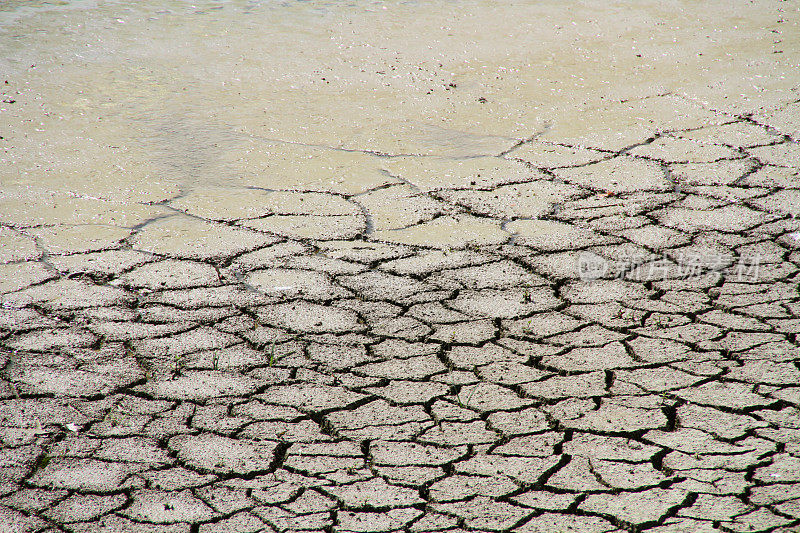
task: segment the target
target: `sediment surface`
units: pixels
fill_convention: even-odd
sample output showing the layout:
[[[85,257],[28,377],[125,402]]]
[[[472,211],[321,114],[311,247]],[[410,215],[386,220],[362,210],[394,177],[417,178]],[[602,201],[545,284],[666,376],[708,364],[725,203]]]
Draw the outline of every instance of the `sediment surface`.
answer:
[[[141,2],[5,2],[0,9],[0,362],[0,532],[476,531],[551,532],[791,532],[800,530],[800,219],[800,102],[798,9],[790,2],[495,3],[490,1],[299,3]]]

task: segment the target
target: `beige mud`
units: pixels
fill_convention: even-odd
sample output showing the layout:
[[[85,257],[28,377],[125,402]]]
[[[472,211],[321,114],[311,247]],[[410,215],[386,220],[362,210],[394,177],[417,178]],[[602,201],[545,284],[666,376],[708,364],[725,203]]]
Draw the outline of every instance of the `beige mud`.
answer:
[[[0,524],[13,532],[389,531],[638,532],[790,532],[800,529],[800,207],[800,36],[797,5],[787,2],[408,2],[14,2],[0,4]]]

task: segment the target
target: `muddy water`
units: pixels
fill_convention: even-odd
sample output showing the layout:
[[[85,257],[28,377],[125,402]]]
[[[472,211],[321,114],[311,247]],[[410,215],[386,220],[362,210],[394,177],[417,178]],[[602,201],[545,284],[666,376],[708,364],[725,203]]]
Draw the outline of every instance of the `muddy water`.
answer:
[[[212,241],[226,250],[246,249],[273,234],[296,238],[349,239],[354,237],[438,247],[502,242],[512,234],[501,222],[452,211],[452,205],[424,195],[432,191],[483,188],[526,181],[541,167],[589,166],[574,179],[581,185],[628,191],[672,187],[659,170],[637,160],[631,169],[598,162],[607,154],[646,140],[655,132],[722,124],[741,114],[769,115],[797,98],[799,35],[796,8],[781,2],[597,2],[496,2],[492,1],[356,2],[3,2],[0,6],[0,68],[3,97],[0,106],[0,223],[23,232],[13,239],[33,239],[42,251],[58,255],[131,245],[161,253],[208,232],[209,220],[237,221],[242,228]],[[533,201],[533,218],[572,189],[565,188]]]

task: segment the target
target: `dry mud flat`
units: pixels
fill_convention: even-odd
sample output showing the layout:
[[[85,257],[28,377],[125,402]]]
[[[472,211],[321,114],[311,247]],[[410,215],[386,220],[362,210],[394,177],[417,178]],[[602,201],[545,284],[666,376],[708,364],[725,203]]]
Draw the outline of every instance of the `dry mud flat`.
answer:
[[[543,532],[791,532],[800,530],[800,292],[800,144],[797,7],[785,2],[688,6],[676,3],[497,5],[489,2],[332,4],[76,3],[0,11],[0,63],[6,77],[0,114],[0,359],[0,530],[17,532],[484,531]]]

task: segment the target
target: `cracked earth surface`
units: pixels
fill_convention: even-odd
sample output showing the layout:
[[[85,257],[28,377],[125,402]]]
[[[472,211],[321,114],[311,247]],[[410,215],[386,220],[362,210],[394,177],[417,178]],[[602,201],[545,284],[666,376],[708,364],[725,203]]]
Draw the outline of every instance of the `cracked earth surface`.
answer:
[[[795,77],[747,95],[700,84],[669,89],[632,77],[629,96],[564,113],[564,119],[509,121],[508,110],[526,103],[507,97],[501,77],[470,69],[440,79],[421,67],[407,90],[459,102],[464,111],[438,111],[475,126],[465,133],[383,115],[373,120],[390,133],[346,125],[356,107],[331,103],[332,133],[316,123],[297,131],[294,113],[273,116],[261,130],[241,111],[221,108],[190,150],[185,144],[200,121],[192,107],[184,124],[125,114],[151,106],[159,85],[139,69],[143,104],[127,100],[104,116],[98,94],[124,95],[132,78],[115,79],[99,89],[69,85],[45,116],[35,95],[48,94],[48,75],[23,70],[33,53],[15,49],[5,89],[4,171],[0,216],[0,358],[0,521],[1,531],[94,532],[406,531],[621,532],[800,532],[800,219],[800,126]],[[102,144],[134,142],[119,130],[101,131],[75,109],[153,135],[164,147],[144,163],[131,146],[125,154],[100,150]],[[769,73],[798,55],[794,44],[773,57],[775,41],[751,45],[756,72]],[[323,89],[296,97],[293,111],[350,83],[311,63]],[[49,25],[51,15],[67,30],[86,15],[55,10],[31,15],[21,33]],[[163,11],[112,6],[99,13],[134,25]],[[87,135],[80,154],[68,151],[55,120],[65,121]],[[779,4],[763,3],[761,29],[774,38]],[[189,180],[220,168],[233,173],[228,180]],[[101,180],[114,164],[134,177]],[[76,60],[58,71],[68,78],[87,65]],[[244,133],[219,134],[220,124],[240,124]],[[570,20],[548,11],[538,24]],[[414,70],[391,53],[390,68]],[[410,18],[414,9],[388,4]],[[501,126],[485,128],[500,112]]]

